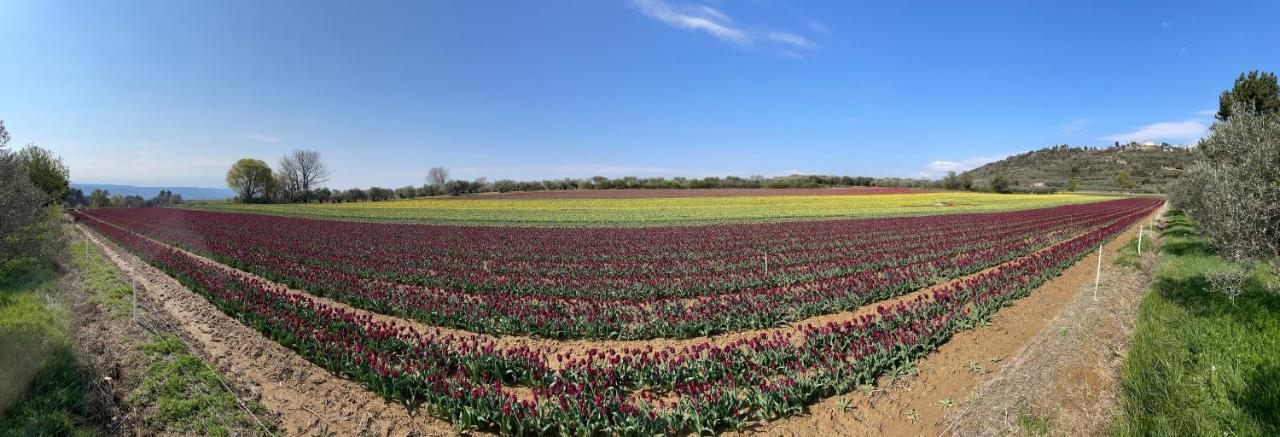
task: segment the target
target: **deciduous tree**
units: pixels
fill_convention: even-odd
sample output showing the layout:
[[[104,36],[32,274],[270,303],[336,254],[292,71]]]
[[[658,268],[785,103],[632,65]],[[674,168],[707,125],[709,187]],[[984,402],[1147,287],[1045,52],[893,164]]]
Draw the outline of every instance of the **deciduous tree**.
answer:
[[[445,184],[449,181],[449,170],[443,167],[434,167],[429,170],[426,178],[426,182],[441,191],[444,191]]]
[[[256,159],[246,158],[238,161],[231,167],[226,176],[226,182],[229,188],[237,192],[240,200],[247,203],[255,201],[268,195],[270,189],[274,183],[272,170],[265,162]]]
[[[111,206],[111,197],[109,191],[101,189],[94,189],[89,196],[89,203],[91,208],[105,208]]]
[[[280,159],[280,172],[283,177],[284,186],[281,187],[291,200],[297,199],[308,203],[314,196],[314,191],[321,184],[328,181],[329,175],[327,168],[322,161],[320,152],[312,150],[295,150]]]
[[[1127,171],[1120,171],[1117,175],[1116,179],[1118,186],[1125,190],[1133,189],[1134,185],[1131,174]]]
[[[69,190],[69,170],[60,157],[56,156],[50,151],[33,144],[29,144],[18,153],[19,158],[23,163],[30,181],[46,194],[46,204],[52,204],[60,202],[66,195]]]
[[[993,177],[990,183],[990,190],[997,193],[1006,193],[1010,192],[1011,181],[1005,175],[1001,174]]]

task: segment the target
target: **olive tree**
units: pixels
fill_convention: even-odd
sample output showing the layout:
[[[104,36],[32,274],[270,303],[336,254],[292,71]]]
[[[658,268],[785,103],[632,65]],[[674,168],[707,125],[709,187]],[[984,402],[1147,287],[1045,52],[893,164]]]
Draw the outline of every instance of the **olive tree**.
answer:
[[[55,224],[50,217],[50,209],[45,206],[52,200],[32,179],[28,169],[28,164],[21,154],[13,152],[6,147],[10,137],[1,120],[0,123],[0,266],[16,259],[27,257],[43,257],[53,253],[55,241],[51,236]]]
[[[1240,262],[1269,261],[1280,271],[1280,113],[1257,113],[1239,103],[1231,112],[1231,117],[1215,123],[1209,136],[1202,140],[1197,147],[1197,160],[1175,184],[1170,198],[1200,224],[1203,233],[1224,257]]]

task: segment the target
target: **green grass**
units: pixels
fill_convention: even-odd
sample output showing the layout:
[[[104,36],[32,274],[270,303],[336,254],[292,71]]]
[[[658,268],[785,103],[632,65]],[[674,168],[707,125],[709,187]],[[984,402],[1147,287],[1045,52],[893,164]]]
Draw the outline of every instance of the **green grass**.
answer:
[[[1024,435],[1031,437],[1039,437],[1052,435],[1051,430],[1051,425],[1048,419],[1033,415],[1023,414],[1018,417],[1017,423],[1022,430]]]
[[[1172,212],[1163,236],[1162,259],[1157,269],[1151,290],[1142,302],[1133,346],[1126,359],[1122,379],[1122,411],[1115,430],[1119,435],[1280,435],[1280,296],[1264,290],[1266,282],[1278,280],[1272,272],[1256,271],[1246,286],[1246,291],[1233,302],[1222,295],[1210,292],[1204,274],[1227,265],[1196,234],[1195,225],[1182,215]]]
[[[82,283],[89,295],[90,301],[111,312],[114,316],[127,315],[131,311],[133,289],[131,283],[126,280],[116,266],[109,261],[98,247],[92,243],[83,239],[76,239],[70,247],[71,253],[76,269],[80,274]]]
[[[339,220],[449,224],[559,226],[640,226],[780,221],[1006,211],[1111,200],[1115,197],[1077,194],[1032,195],[959,192],[923,192],[910,194],[827,196],[769,196],[617,199],[526,199],[438,198],[331,204],[258,204],[216,203],[188,206],[197,209],[268,214]]]
[[[0,271],[0,436],[63,435],[98,435],[105,432],[109,417],[104,417],[104,393],[92,384],[93,373],[82,366],[77,358],[69,306],[62,276],[51,264],[25,260]],[[127,400],[138,414],[144,431],[177,435],[227,435],[260,434],[262,429],[221,385],[219,374],[190,353],[182,342],[173,336],[161,335],[143,341],[139,347],[143,356],[138,365],[145,368],[124,369],[127,384],[135,387]],[[132,286],[98,247],[78,238],[69,246],[72,265],[81,275],[81,283],[92,302],[107,310],[111,316],[123,321],[130,319]],[[266,417],[264,408],[253,401],[245,405],[260,417]]]
[[[1139,267],[1139,259],[1137,251],[1138,247],[1138,235],[1128,241],[1121,249],[1117,257],[1112,263],[1116,265],[1135,269]],[[1156,248],[1154,246],[1154,241],[1150,234],[1151,230],[1146,229],[1142,238],[1142,253],[1145,254]]]
[[[171,434],[226,435],[261,432],[251,417],[240,408],[235,397],[221,386],[219,374],[197,358],[191,355],[182,341],[171,335],[160,335],[140,346],[151,363],[144,372],[141,383],[129,398],[130,402],[142,408],[144,425],[151,430],[162,430]],[[263,408],[255,403],[248,406],[258,415],[264,415]]]
[[[100,411],[91,384],[76,358],[70,323],[70,312],[60,286],[60,276],[50,263],[24,260],[0,268],[0,435],[96,435],[107,418],[99,417]]]

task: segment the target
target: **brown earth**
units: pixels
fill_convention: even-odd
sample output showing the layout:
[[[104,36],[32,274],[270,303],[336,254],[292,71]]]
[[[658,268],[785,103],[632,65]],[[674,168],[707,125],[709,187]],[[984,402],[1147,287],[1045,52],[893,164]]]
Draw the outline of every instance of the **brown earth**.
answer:
[[[1138,268],[1114,267],[1103,271],[1099,299],[1093,302],[1091,290],[1087,287],[1025,348],[1011,359],[1003,370],[979,386],[966,403],[948,414],[948,433],[963,435],[1001,435],[1027,433],[1033,428],[1059,435],[1098,435],[1107,433],[1118,404],[1122,364],[1131,343],[1141,302],[1147,290],[1156,264],[1159,239],[1155,247],[1145,248]]]
[[[945,419],[952,409],[964,409],[962,402],[984,382],[999,374],[1033,341],[1068,304],[1083,298],[1092,304],[1092,294],[1097,255],[1090,255],[1068,268],[1058,277],[1033,290],[1030,295],[997,312],[990,324],[957,334],[935,352],[916,362],[914,375],[896,379],[888,376],[881,378],[873,395],[858,392],[832,397],[812,405],[808,414],[779,420],[762,427],[759,431],[771,435],[890,435],[895,436],[940,435],[948,432]],[[1137,234],[1138,227],[1131,227],[1103,247],[1102,270],[1109,275],[1122,268],[1112,264],[1120,249]],[[1099,304],[1111,305],[1112,288],[1101,288]],[[1086,396],[1080,399],[1082,407],[1096,403],[1096,396]],[[967,435],[965,430],[955,430],[957,434]]]

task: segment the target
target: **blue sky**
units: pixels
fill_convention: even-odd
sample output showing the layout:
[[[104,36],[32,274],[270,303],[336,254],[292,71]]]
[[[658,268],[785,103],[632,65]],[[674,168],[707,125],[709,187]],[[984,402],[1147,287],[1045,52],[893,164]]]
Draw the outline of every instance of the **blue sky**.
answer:
[[[1280,71],[1280,2],[887,2],[680,1],[674,0],[375,2],[277,1],[5,1],[0,7],[0,115],[19,144],[34,142],[62,154],[76,182],[220,186],[229,163],[244,156],[274,161],[295,147],[322,151],[335,187],[420,184],[429,166],[448,166],[460,178],[519,179],[633,175],[640,176],[775,175],[795,172],[928,178],[1011,154],[1054,144],[1101,145],[1132,139],[1192,143],[1205,133],[1220,94],[1242,70]]]

